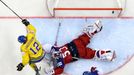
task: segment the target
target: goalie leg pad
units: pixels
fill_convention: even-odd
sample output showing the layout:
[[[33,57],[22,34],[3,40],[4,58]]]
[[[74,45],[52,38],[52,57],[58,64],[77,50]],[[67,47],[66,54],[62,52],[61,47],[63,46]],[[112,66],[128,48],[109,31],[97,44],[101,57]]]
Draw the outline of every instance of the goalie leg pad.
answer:
[[[107,50],[106,51],[102,50],[98,50],[97,52],[96,50],[95,57],[94,58],[98,60],[107,61],[113,61],[114,60],[116,56],[115,51]]]
[[[95,34],[101,31],[103,26],[102,25],[100,20],[98,20],[93,24],[88,24],[84,27],[83,32],[85,33],[90,37],[91,37]]]

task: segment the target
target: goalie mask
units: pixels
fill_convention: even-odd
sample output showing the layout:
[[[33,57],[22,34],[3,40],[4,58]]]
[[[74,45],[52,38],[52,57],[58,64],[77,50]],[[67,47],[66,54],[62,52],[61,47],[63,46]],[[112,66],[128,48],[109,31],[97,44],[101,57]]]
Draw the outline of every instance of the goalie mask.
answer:
[[[54,47],[54,45],[51,49],[52,57],[53,58],[57,59],[62,57],[62,55],[58,48],[59,47]]]

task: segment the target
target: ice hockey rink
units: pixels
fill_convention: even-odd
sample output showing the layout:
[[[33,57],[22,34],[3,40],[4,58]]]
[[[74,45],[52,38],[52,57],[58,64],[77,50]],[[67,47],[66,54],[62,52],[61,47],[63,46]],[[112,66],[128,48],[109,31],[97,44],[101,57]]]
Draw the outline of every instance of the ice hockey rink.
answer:
[[[134,41],[133,42],[134,34],[134,19],[133,0],[126,0],[126,5],[122,4],[123,8],[125,7],[122,12],[121,17],[117,17],[120,13],[119,9],[116,13],[116,9],[114,15],[110,9],[108,12],[104,11],[99,11],[95,12],[87,10],[81,11],[77,10],[73,11],[63,10],[58,10],[53,13],[53,9],[47,9],[54,5],[53,3],[49,5],[47,5],[46,0],[3,0],[6,4],[10,6],[13,10],[23,18],[26,18],[36,27],[37,31],[37,37],[42,44],[49,43],[54,44],[56,35],[57,27],[58,29],[59,22],[61,23],[60,32],[59,30],[58,44],[59,46],[63,45],[68,42],[69,42],[73,39],[76,38],[81,31],[83,27],[86,23],[93,23],[97,20],[101,20],[104,27],[102,31],[93,37],[92,41],[88,46],[88,47],[101,49],[111,49],[116,50],[117,54],[117,59],[113,62],[105,62],[90,60],[80,59],[79,61],[69,64],[65,67],[65,72],[69,73],[69,75],[82,75],[82,72],[88,70],[92,66],[97,66],[98,70],[103,74],[108,75],[134,75],[134,71],[133,73],[134,67],[134,56],[133,58],[134,52],[134,45],[133,47]],[[20,35],[26,35],[26,30],[24,25],[22,24],[20,19],[16,17],[13,13],[0,2],[0,55],[0,75],[35,75],[34,71],[27,65],[21,72],[16,71],[16,67],[19,62],[20,64],[22,57],[21,59],[20,45],[22,45],[18,43],[17,38]],[[74,6],[73,4],[76,0],[70,1],[72,0],[64,0],[59,2],[58,6],[59,8],[64,7],[68,8],[68,4],[67,6],[66,3],[70,3],[69,7],[87,7],[89,6],[84,6],[82,5],[86,3],[90,0],[86,0],[80,1],[82,0],[77,0],[77,3]],[[110,1],[106,1],[106,5],[103,6],[103,8],[107,6],[114,8],[118,8],[118,1],[112,4],[111,1],[113,0],[108,0]],[[104,2],[98,2],[98,0],[93,0],[94,4],[97,8],[99,7],[99,3],[103,3],[105,4],[105,0],[101,0],[104,1]],[[51,17],[54,15],[63,18],[55,18]],[[101,12],[103,14],[101,14],[97,12]],[[84,17],[89,17],[85,19]],[[92,12],[94,13],[89,13]]]

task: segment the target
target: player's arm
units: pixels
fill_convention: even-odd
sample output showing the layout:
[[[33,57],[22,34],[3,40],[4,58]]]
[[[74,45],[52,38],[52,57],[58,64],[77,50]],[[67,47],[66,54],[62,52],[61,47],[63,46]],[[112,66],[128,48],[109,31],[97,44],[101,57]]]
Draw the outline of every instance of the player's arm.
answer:
[[[30,23],[28,20],[24,19],[23,18],[22,23],[26,26],[27,30],[27,33],[30,33],[35,34],[36,32],[36,31],[35,27],[31,24]]]
[[[22,56],[22,63],[24,66],[28,64],[30,59],[29,56],[28,52],[24,52],[24,54]]]
[[[17,69],[19,71],[21,71],[22,70],[24,66],[28,64],[30,59],[29,58],[28,52],[24,51],[26,52],[22,51],[22,62],[18,64]]]

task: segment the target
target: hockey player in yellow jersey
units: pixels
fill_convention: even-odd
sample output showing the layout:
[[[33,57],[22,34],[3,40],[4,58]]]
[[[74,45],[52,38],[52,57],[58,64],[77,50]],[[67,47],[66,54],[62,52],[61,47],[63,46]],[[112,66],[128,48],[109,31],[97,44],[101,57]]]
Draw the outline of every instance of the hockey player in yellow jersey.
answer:
[[[20,71],[22,70],[24,66],[28,64],[35,70],[36,74],[36,75],[40,75],[39,72],[39,70],[35,63],[38,62],[39,62],[43,59],[45,54],[43,48],[42,50],[42,46],[36,38],[36,30],[34,26],[29,23],[29,20],[28,22],[25,18],[23,21],[22,19],[22,23],[26,26],[27,31],[27,35],[26,36],[22,35],[18,37],[18,41],[23,44],[21,46],[20,48],[22,53],[22,62],[17,65],[17,70]]]

